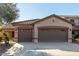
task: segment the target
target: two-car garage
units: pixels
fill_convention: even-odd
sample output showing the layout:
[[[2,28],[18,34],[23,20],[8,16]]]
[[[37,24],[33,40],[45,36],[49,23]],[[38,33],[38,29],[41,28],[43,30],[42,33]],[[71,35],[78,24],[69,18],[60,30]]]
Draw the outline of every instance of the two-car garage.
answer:
[[[54,29],[50,28],[47,28],[43,29],[39,29],[38,32],[38,41],[41,42],[67,42],[68,41],[68,37],[67,39],[68,35],[67,31],[68,33],[67,29],[62,29],[52,28]]]

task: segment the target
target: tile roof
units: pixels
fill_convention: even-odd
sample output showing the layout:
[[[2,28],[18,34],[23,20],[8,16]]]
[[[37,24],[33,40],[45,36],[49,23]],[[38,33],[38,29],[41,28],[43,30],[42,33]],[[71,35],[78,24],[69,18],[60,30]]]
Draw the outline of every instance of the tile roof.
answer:
[[[36,19],[23,21],[18,22],[14,22],[11,24],[33,24],[45,19],[53,16],[57,17],[67,22],[73,24],[71,22],[66,19],[68,19],[72,17],[79,18],[79,16],[71,16],[65,15],[67,16],[63,15],[57,15],[53,14],[51,15],[50,15],[41,19]]]
[[[4,24],[6,25],[2,25],[2,27],[7,29],[8,28],[16,28],[11,24]]]
[[[73,15],[58,15],[61,17],[66,19],[70,19],[74,18],[76,19],[74,20],[79,19],[79,16]]]
[[[39,21],[41,19],[32,19],[34,20],[29,20],[17,22],[13,22],[12,24],[33,24],[35,22]]]

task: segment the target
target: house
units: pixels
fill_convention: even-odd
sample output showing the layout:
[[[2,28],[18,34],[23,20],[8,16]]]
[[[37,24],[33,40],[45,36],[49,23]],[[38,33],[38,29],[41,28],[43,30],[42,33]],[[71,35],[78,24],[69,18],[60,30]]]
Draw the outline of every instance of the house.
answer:
[[[10,26],[8,27],[5,26],[4,29],[7,29],[4,31],[10,31],[10,32],[14,34],[12,35],[16,38],[16,42],[37,42],[35,43],[42,42],[72,42],[72,34],[73,36],[72,32],[79,33],[77,32],[79,29],[79,25],[78,27],[79,23],[78,24],[79,20],[79,16],[69,16],[57,15],[53,14],[53,15],[48,16],[41,19],[37,19],[24,21],[18,22],[13,22],[11,25],[10,23],[11,27]]]
[[[65,16],[61,16],[64,18],[69,21],[73,23],[75,25],[72,25],[72,32],[73,40],[74,38],[78,33],[79,35],[79,16],[76,16],[72,15],[74,16],[66,15]]]

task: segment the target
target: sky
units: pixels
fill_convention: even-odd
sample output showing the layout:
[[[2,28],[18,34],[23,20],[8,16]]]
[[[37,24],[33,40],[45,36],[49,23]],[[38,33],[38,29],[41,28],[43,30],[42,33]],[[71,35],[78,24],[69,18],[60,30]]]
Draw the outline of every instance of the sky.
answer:
[[[36,19],[43,18],[52,14],[63,15],[79,15],[79,3],[19,3],[18,2],[17,7],[19,10],[19,18],[15,20],[18,21],[22,21],[27,20]]]

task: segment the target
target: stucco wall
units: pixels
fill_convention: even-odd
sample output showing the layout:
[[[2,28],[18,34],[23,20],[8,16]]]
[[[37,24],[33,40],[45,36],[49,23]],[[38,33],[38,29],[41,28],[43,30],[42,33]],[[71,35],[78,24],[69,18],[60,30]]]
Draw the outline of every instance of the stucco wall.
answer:
[[[34,42],[38,42],[38,27],[43,26],[62,26],[70,28],[68,30],[68,42],[71,42],[72,40],[72,25],[64,21],[59,19],[60,18],[52,17],[50,18],[45,19],[47,20],[41,21],[39,22],[34,25],[34,39],[35,37]]]
[[[18,28],[14,33],[15,41],[18,42]]]

